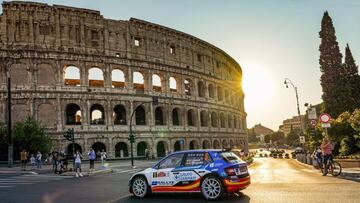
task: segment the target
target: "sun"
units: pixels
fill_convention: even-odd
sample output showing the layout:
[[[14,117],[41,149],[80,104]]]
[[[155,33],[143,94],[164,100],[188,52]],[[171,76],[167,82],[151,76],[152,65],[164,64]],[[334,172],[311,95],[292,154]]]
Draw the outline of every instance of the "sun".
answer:
[[[246,107],[253,109],[253,108],[257,108],[265,104],[270,100],[273,94],[273,84],[271,74],[267,71],[266,67],[261,66],[253,64],[242,64],[243,74],[243,88],[245,96],[245,103]]]

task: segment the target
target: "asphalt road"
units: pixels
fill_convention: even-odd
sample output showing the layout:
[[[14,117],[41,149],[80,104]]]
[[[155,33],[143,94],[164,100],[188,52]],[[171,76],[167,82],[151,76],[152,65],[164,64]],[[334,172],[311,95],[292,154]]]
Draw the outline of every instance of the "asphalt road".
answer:
[[[298,164],[295,160],[266,158],[260,158],[255,160],[255,164],[251,167],[250,171],[253,183],[238,196],[234,195],[225,197],[221,202],[238,202],[236,203],[249,202],[285,203],[292,202],[360,202],[360,183],[348,180],[336,178],[330,176],[324,177],[318,172]],[[170,203],[184,202],[188,203],[197,202],[195,203],[208,202],[198,194],[170,194],[154,195],[145,199],[137,199],[132,197],[128,192],[128,179],[135,170],[124,166],[114,167],[116,172],[109,174],[80,178],[68,178],[45,181],[46,179],[40,178],[43,182],[39,182],[31,183],[32,177],[28,179],[31,184],[19,184],[12,187],[1,187],[7,184],[0,184],[0,202],[43,202],[47,203],[54,202],[126,202],[149,203],[153,202],[160,203]],[[142,163],[143,167],[150,164],[146,163]]]

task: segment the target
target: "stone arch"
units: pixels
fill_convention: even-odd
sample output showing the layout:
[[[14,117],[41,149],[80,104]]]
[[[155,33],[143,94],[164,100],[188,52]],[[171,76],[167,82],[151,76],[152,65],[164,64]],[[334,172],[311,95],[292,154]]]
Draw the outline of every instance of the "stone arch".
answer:
[[[144,90],[145,88],[145,83],[144,74],[138,71],[134,71],[136,72],[133,72],[133,88],[137,90]]]
[[[75,147],[74,145],[75,149],[75,153],[78,149],[80,153],[83,153],[83,150],[80,144],[76,143],[74,143]],[[67,150],[67,154],[69,155],[73,154],[73,147],[71,143],[69,145],[68,143]]]
[[[214,127],[218,127],[218,120],[217,113],[216,112],[212,112],[211,115],[211,126]]]
[[[37,84],[40,86],[52,86],[52,87],[56,85],[56,80],[55,76],[56,76],[54,68],[49,64],[39,64],[37,67]]]
[[[229,112],[228,117],[228,128],[233,128],[233,122],[231,114]]]
[[[104,87],[104,76],[103,72],[100,68],[96,67],[93,67],[88,70],[88,82],[90,87]]]
[[[79,105],[78,105],[74,103],[69,103],[71,104],[67,104],[65,112],[66,116],[66,125],[81,125],[82,119],[82,112]]]
[[[220,149],[221,147],[219,140],[215,139],[213,142],[213,148],[216,149]]]
[[[172,111],[172,125],[174,126],[178,126],[182,124],[182,120],[180,116],[181,115],[180,110],[179,108],[174,108]]]
[[[221,128],[226,128],[226,120],[225,115],[222,111],[220,114],[220,124]]]
[[[111,73],[112,87],[113,88],[124,88],[125,86],[125,75],[123,71],[119,69],[113,69]]]
[[[236,115],[233,115],[233,128],[236,129],[238,128],[238,125],[236,124],[238,124]]]
[[[169,79],[169,88],[171,92],[177,92],[178,88],[177,85],[177,81],[175,77],[171,76]]]
[[[26,118],[30,116],[30,112],[29,105],[25,103],[20,103],[16,104],[12,104],[11,106],[12,112],[11,110],[12,121],[13,125],[20,121],[24,121]]]
[[[137,143],[137,156],[145,156],[145,149],[148,149],[149,148],[147,142],[143,141],[141,141]]]
[[[124,157],[128,157],[129,155],[128,146],[126,142],[120,142],[122,141],[118,142],[115,146],[115,157],[120,157],[120,158]]]
[[[196,117],[195,113],[193,109],[189,109],[187,112],[187,122],[188,126],[196,126]]]
[[[210,149],[211,147],[211,142],[208,140],[203,140],[202,145],[202,149]]]
[[[179,151],[183,150],[184,146],[184,140],[176,140],[174,143],[174,153],[175,151]]]
[[[166,125],[165,111],[164,111],[163,107],[159,106],[155,108],[155,125]]]
[[[215,89],[213,84],[209,84],[208,87],[209,97],[214,99],[215,97]]]
[[[99,156],[100,158],[100,151],[101,153],[103,149],[106,153],[107,149],[106,151],[106,145],[102,142],[96,142],[92,144],[92,148],[95,152],[98,158]]]
[[[64,68],[64,73],[63,78],[64,80],[64,84],[68,86],[80,86],[80,69],[78,67],[71,65],[66,65]]]
[[[113,109],[113,117],[114,125],[127,125],[126,109],[125,109],[124,105],[120,104],[116,105]]]
[[[163,80],[161,76],[157,74],[153,74],[152,77],[152,82],[153,90],[158,92],[162,92],[163,90],[163,82],[162,82]]]
[[[208,125],[208,114],[206,110],[202,110],[200,113],[200,121],[201,127],[207,127]]]
[[[191,140],[189,143],[189,148],[190,150],[199,149],[200,148],[199,143],[197,140]]]
[[[223,139],[222,142],[222,148],[224,149],[228,148],[228,143],[226,139]]]
[[[146,125],[146,115],[145,108],[143,106],[139,106],[136,108],[135,117],[135,121],[136,125]]]
[[[157,158],[158,157],[163,157],[167,155],[168,151],[168,145],[166,141],[161,141],[163,140],[159,141],[158,141],[156,145]]]
[[[197,85],[198,89],[198,96],[201,97],[205,97],[205,86],[203,81],[198,81]]]
[[[104,107],[100,104],[93,104],[90,109],[90,121],[91,125],[104,125],[105,123],[105,112]]]
[[[235,147],[235,144],[233,139],[230,139],[230,147],[233,148]]]
[[[11,65],[10,72],[11,82],[12,86],[29,86],[30,84],[30,76],[27,65],[26,67],[26,64],[18,63],[19,64],[15,64]]]
[[[38,108],[38,116],[37,114],[38,121],[40,121],[44,126],[49,127],[56,127],[57,121],[57,115],[56,106],[52,105],[54,104],[46,103],[42,103],[44,104],[40,104]]]
[[[223,89],[220,85],[219,87],[218,85],[217,90],[218,101],[222,101],[223,99]]]

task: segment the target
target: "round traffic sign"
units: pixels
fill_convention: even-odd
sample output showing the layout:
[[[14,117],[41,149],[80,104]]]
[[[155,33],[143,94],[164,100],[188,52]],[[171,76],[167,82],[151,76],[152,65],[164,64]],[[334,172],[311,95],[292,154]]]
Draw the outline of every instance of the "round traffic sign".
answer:
[[[323,114],[321,114],[320,117],[320,122],[322,123],[326,123],[330,122],[331,118],[331,116],[329,114],[325,113]]]
[[[313,127],[315,127],[317,123],[318,122],[314,119],[310,120],[310,125]]]

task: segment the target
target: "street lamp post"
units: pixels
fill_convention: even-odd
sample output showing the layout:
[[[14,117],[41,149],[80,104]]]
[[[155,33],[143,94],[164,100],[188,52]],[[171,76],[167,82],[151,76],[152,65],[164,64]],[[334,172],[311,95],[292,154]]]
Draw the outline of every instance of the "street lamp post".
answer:
[[[305,133],[304,132],[304,128],[301,117],[299,105],[299,101],[297,87],[293,84],[291,80],[287,78],[285,78],[284,83],[286,86],[287,89],[289,84],[294,88],[296,96],[297,106],[297,110],[298,114],[301,127],[301,134]]]

